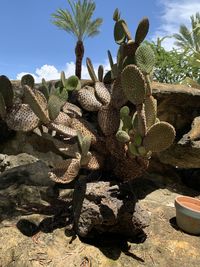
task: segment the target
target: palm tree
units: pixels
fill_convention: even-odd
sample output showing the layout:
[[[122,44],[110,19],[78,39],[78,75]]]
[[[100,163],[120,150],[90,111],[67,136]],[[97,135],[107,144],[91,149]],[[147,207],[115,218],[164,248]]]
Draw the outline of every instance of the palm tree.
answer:
[[[95,3],[91,0],[82,0],[84,1],[78,0],[77,2],[69,0],[67,0],[71,9],[71,13],[69,10],[60,8],[56,10],[57,11],[51,15],[54,19],[52,22],[61,29],[62,29],[76,37],[77,40],[75,49],[76,59],[76,68],[75,72],[76,76],[80,79],[81,77],[82,61],[84,54],[84,46],[83,41],[88,37],[93,37],[99,33],[99,28],[103,21],[100,17],[92,21],[92,16],[94,11],[96,7]]]
[[[183,24],[181,25],[179,30],[179,34],[175,34],[173,35],[176,39],[177,40],[175,43],[175,44],[186,52],[186,53],[189,52],[189,54],[199,53],[200,51],[200,26],[199,28],[200,22],[200,13],[197,12],[194,17],[194,15],[193,15],[190,17],[191,21],[191,25],[192,29],[190,30]]]

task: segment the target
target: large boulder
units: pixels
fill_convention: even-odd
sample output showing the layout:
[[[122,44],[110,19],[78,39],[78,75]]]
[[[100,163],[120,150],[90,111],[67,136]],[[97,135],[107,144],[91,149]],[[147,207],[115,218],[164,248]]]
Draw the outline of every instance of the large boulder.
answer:
[[[116,234],[130,238],[135,238],[142,233],[144,228],[148,226],[149,222],[149,216],[147,212],[143,210],[137,201],[138,201],[137,194],[136,196],[137,187],[133,186],[129,183],[123,184],[119,184],[115,182],[92,182],[86,183],[86,179],[84,179],[77,182],[74,191],[73,201],[74,219],[74,228],[77,234],[83,237],[93,237],[97,234],[102,234],[109,233]]]

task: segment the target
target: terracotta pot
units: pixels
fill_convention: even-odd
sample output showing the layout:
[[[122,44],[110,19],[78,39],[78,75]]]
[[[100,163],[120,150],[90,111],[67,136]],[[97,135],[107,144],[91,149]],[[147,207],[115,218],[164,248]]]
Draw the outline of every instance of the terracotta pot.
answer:
[[[184,231],[191,234],[198,235],[200,234],[200,200],[191,197],[185,196],[179,196],[175,198],[176,217],[177,225]]]

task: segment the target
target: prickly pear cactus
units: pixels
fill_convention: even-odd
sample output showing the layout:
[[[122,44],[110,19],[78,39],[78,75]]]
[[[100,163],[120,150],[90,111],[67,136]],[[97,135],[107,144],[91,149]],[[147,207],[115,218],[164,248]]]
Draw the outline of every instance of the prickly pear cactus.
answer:
[[[78,100],[83,109],[92,112],[98,112],[97,118],[100,129],[105,138],[106,148],[109,152],[110,158],[114,163],[113,168],[116,175],[124,180],[132,179],[141,175],[148,166],[148,162],[151,156],[152,152],[158,152],[167,148],[173,143],[175,136],[175,131],[173,126],[165,122],[159,122],[157,118],[157,102],[152,95],[151,82],[151,76],[155,62],[155,57],[151,48],[143,42],[149,30],[149,20],[145,17],[139,23],[135,35],[135,40],[133,39],[126,22],[122,19],[118,9],[116,9],[113,16],[115,22],[114,29],[114,40],[119,46],[116,63],[115,64],[110,51],[108,51],[108,56],[111,70],[104,76],[103,81],[98,79],[102,75],[96,75],[90,59],[87,59],[87,65],[90,76],[94,84],[93,89],[81,88],[78,94]],[[130,101],[136,108],[131,111],[128,106],[124,106]],[[110,82],[110,87],[106,84]]]
[[[149,22],[147,18],[143,18],[139,23],[133,40],[127,24],[121,17],[120,13],[117,8],[113,14],[114,26],[114,39],[119,47],[115,63],[110,51],[107,51],[111,69],[104,75],[104,68],[100,65],[96,74],[91,60],[87,58],[86,63],[88,71],[92,81],[88,84],[81,87],[81,83],[75,75],[66,79],[64,72],[61,73],[61,79],[55,83],[47,83],[43,78],[41,87],[35,89],[34,80],[30,75],[23,76],[21,83],[24,89],[23,103],[17,106],[13,105],[13,94],[11,82],[4,76],[0,76],[0,115],[12,129],[23,131],[31,131],[37,127],[45,126],[50,131],[57,131],[54,137],[49,134],[42,133],[43,137],[51,140],[58,151],[63,154],[64,159],[56,164],[54,169],[48,174],[51,180],[61,183],[69,183],[77,177],[81,168],[92,170],[106,168],[106,170],[112,172],[123,181],[130,180],[142,175],[148,167],[149,161],[153,152],[159,152],[167,148],[173,143],[175,136],[175,128],[167,122],[160,121],[157,117],[157,100],[152,96],[151,77],[155,62],[155,57],[151,48],[143,42],[149,30]],[[70,94],[74,93],[75,105],[67,101]]]

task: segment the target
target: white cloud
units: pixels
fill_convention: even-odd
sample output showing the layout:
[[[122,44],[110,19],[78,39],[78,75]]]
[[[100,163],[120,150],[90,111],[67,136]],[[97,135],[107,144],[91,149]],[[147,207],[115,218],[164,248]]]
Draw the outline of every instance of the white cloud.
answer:
[[[46,64],[41,67],[36,69],[35,72],[35,73],[26,72],[22,72],[18,74],[17,73],[16,79],[19,80],[20,80],[22,76],[29,73],[30,74],[34,77],[36,83],[40,83],[43,77],[46,81],[51,80],[58,79],[60,78],[60,74],[62,70],[58,70],[55,66]],[[65,73],[66,77],[68,77],[75,74],[75,63],[73,62],[68,62],[63,70]],[[101,64],[103,65],[104,69],[105,72],[110,69],[109,63],[108,60],[105,60],[104,63],[98,63],[94,63],[94,68],[96,73],[97,73],[98,67]],[[85,79],[89,79],[89,76],[86,65],[83,65],[82,68],[82,78]]]
[[[58,79],[60,76],[60,74],[58,70],[52,65],[48,65],[46,64],[41,67],[42,68],[37,68],[35,72],[35,73],[26,72],[22,72],[18,74],[17,75],[16,79],[19,80],[20,80],[22,76],[28,73],[32,75],[34,78],[36,83],[42,82],[41,81],[42,77],[43,78],[48,81],[49,80]]]
[[[180,24],[184,24],[188,27],[190,28],[190,18],[192,14],[193,16],[196,12],[200,12],[200,1],[198,0],[189,0],[191,1],[185,0],[157,0],[159,1],[159,5],[163,7],[162,14],[161,12],[160,19],[161,24],[158,28],[154,34],[152,38],[154,41],[158,38],[156,37],[170,36],[179,31]],[[162,45],[167,49],[171,49],[174,45],[174,38],[168,38],[163,41]]]

